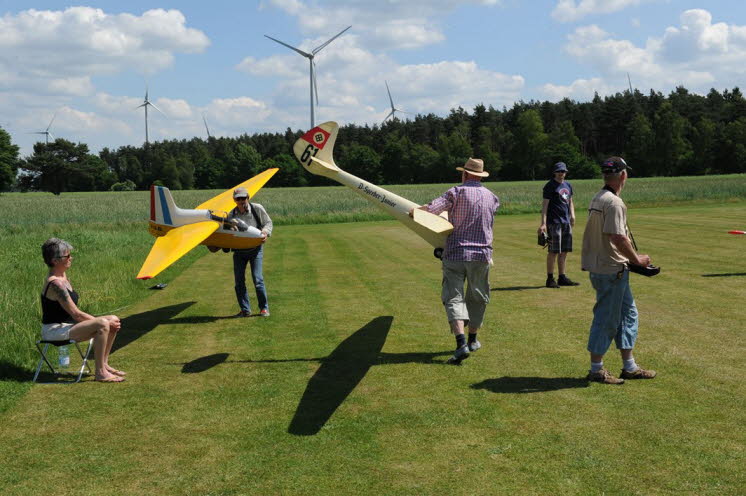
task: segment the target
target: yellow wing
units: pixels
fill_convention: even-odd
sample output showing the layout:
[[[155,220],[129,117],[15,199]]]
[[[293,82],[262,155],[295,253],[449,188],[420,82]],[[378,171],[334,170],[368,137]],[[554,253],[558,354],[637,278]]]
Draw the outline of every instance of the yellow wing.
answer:
[[[252,199],[255,195],[279,169],[277,168],[271,168],[253,177],[218,195],[196,207],[198,209],[207,209],[217,211],[227,212],[233,209],[235,205],[233,198],[233,192],[235,188],[242,187],[246,188]]]
[[[174,228],[170,230],[163,236],[157,238],[148,256],[142,266],[137,276],[138,279],[150,279],[165,269],[217,230],[220,224],[214,221],[206,221]]]

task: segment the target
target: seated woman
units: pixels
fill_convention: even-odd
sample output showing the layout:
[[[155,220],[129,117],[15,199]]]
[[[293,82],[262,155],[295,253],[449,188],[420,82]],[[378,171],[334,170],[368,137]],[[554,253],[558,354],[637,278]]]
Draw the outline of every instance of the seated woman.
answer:
[[[114,315],[95,317],[80,310],[77,305],[79,296],[73,289],[67,277],[66,271],[70,268],[72,261],[72,246],[65,241],[57,238],[49,238],[42,246],[42,253],[45,262],[50,268],[45,280],[41,296],[42,314],[42,340],[68,340],[83,341],[94,338],[95,380],[101,382],[122,382],[126,374],[109,366],[108,359],[115,337],[121,326],[120,319]]]

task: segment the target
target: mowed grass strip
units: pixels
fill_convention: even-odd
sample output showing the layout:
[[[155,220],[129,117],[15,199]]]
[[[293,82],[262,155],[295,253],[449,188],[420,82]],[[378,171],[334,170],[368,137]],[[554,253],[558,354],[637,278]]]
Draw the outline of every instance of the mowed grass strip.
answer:
[[[743,324],[746,319],[746,259],[742,258],[744,239],[724,233],[744,219],[746,205],[630,209],[630,219],[639,247],[664,268],[660,277],[632,277],[641,320],[636,356],[641,365],[659,370],[659,378],[612,387],[585,382],[589,358],[585,348],[594,295],[586,276],[578,270],[584,216],[580,211],[569,275],[583,283],[579,288],[543,289],[545,252],[535,245],[536,215],[497,216],[495,266],[491,273],[492,299],[480,339],[485,346],[459,368],[443,364],[454,347],[439,299],[441,269],[424,242],[395,222],[280,227],[268,243],[264,262],[272,317],[229,319],[236,310],[230,254],[205,255],[163,290],[127,310],[122,342],[111,362],[131,372],[126,383],[118,385],[37,386],[1,418],[0,488],[4,494],[40,494],[52,479],[67,481],[58,493],[145,494],[601,494],[741,494],[744,490],[744,445]],[[617,374],[622,363],[613,349],[606,358],[607,367]]]

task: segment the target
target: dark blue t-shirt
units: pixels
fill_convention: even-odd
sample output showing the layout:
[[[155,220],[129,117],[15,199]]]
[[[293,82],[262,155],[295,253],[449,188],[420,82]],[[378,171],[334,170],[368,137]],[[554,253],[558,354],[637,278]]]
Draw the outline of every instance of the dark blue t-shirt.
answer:
[[[543,189],[543,198],[549,200],[547,212],[547,224],[555,223],[570,224],[570,211],[569,207],[571,198],[573,194],[572,186],[566,181],[559,183],[552,178],[545,185]]]

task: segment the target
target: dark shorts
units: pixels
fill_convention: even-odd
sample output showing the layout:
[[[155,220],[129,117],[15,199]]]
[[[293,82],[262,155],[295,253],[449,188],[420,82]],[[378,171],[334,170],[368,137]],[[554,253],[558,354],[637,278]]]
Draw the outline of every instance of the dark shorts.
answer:
[[[549,252],[554,253],[563,253],[572,252],[572,227],[568,224],[562,224],[558,223],[556,224],[549,224],[547,227],[547,231],[550,238],[548,245]]]

